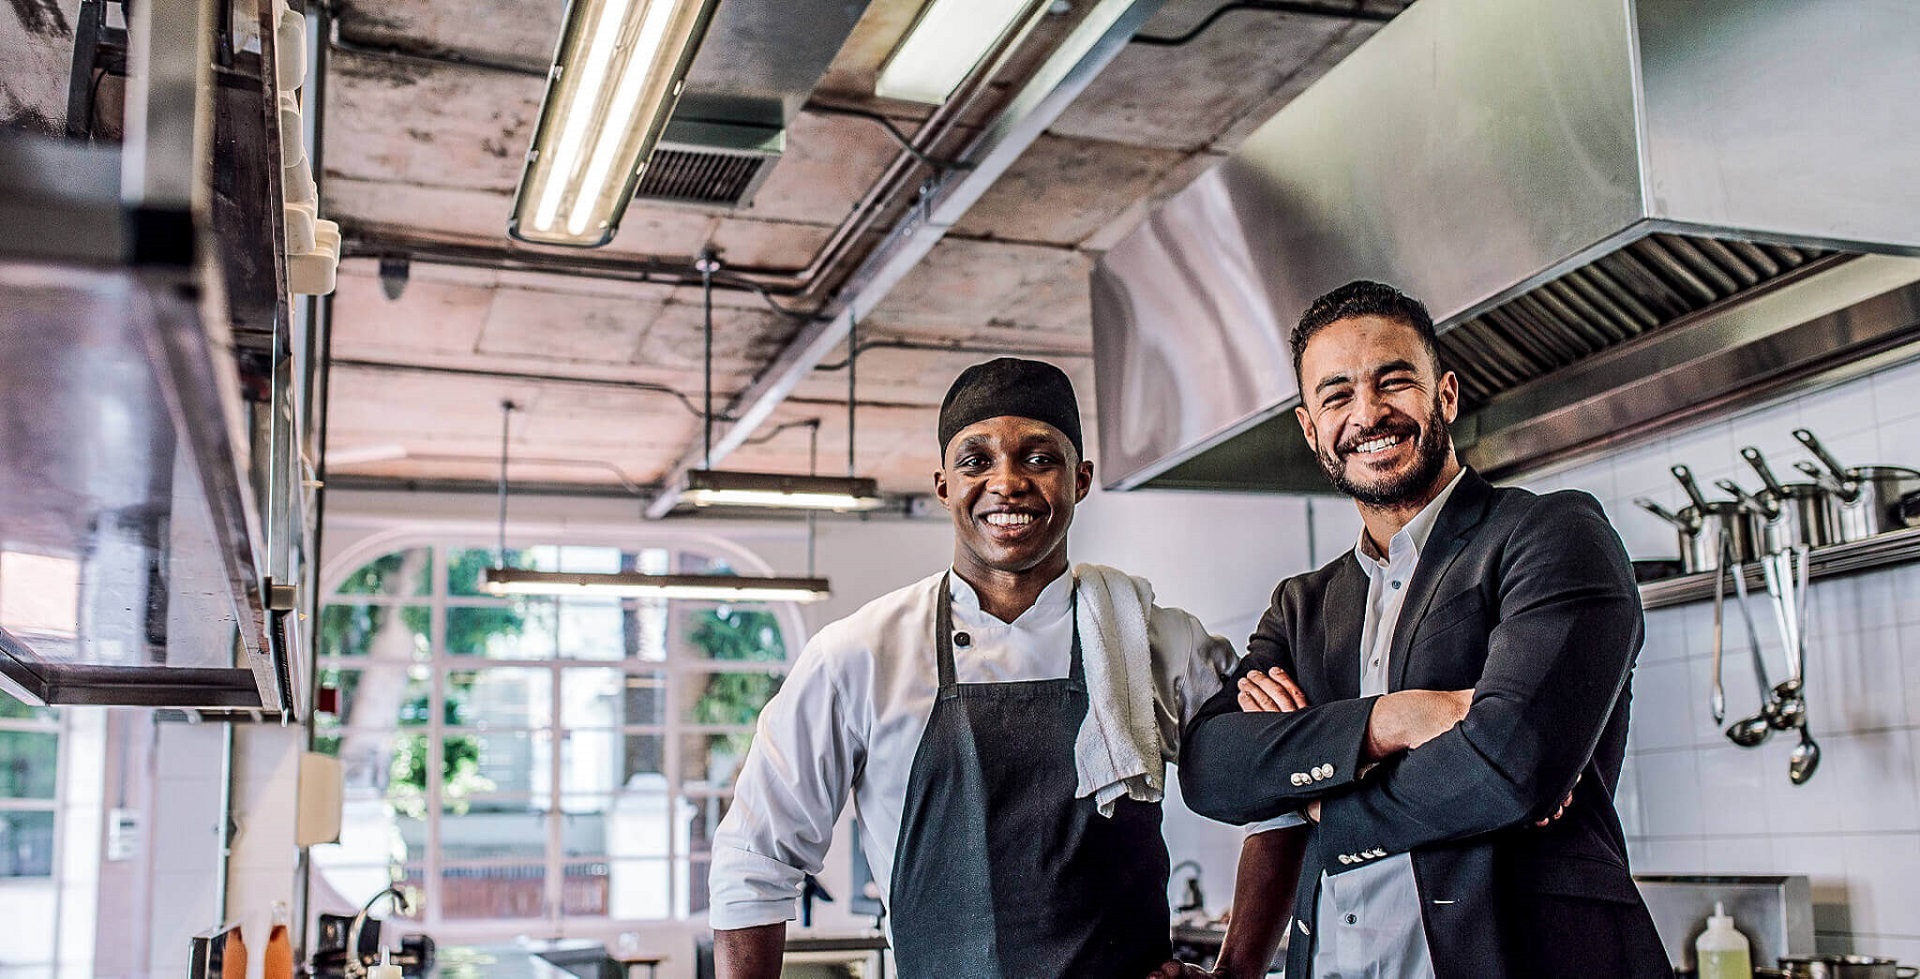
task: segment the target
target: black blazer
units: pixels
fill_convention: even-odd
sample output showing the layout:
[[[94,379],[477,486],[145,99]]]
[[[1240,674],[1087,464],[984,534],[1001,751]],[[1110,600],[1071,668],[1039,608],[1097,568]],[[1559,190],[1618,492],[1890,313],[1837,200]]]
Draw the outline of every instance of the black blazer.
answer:
[[[1583,493],[1497,489],[1468,469],[1438,517],[1405,597],[1390,651],[1390,689],[1476,689],[1467,719],[1445,734],[1356,778],[1373,698],[1359,698],[1359,650],[1369,581],[1352,553],[1280,584],[1235,676],[1279,665],[1295,679],[1313,706],[1290,714],[1241,712],[1231,683],[1201,708],[1184,733],[1179,769],[1186,804],[1201,815],[1236,823],[1268,819],[1322,801],[1321,821],[1311,832],[1300,877],[1288,976],[1309,976],[1320,874],[1341,874],[1392,854],[1410,851],[1437,976],[1668,975],[1669,967],[1628,870],[1625,839],[1612,802],[1626,747],[1630,672],[1643,639],[1642,610],[1629,559],[1595,499]],[[1562,819],[1543,829],[1530,824],[1551,813],[1572,787],[1576,798]]]

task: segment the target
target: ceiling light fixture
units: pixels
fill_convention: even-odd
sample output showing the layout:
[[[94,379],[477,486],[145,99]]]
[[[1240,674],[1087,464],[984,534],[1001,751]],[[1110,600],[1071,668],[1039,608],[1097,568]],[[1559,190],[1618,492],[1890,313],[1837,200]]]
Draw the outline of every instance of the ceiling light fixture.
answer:
[[[697,507],[727,506],[816,511],[865,511],[880,507],[883,503],[876,480],[854,476],[853,434],[854,430],[854,374],[849,366],[848,431],[848,464],[845,478],[816,475],[819,419],[791,422],[774,430],[776,434],[792,427],[808,427],[811,431],[809,475],[713,470],[711,458],[714,419],[712,381],[713,322],[711,292],[713,275],[722,268],[717,255],[709,248],[698,257],[694,267],[702,274],[705,339],[705,395],[703,421],[706,467],[689,471],[678,498]],[[853,353],[851,333],[848,348]]]
[[[531,148],[525,162],[508,228],[510,236],[527,242],[595,247],[611,241],[640,175],[683,88],[686,75],[718,0],[573,0],[569,4]]]
[[[720,575],[661,575],[638,573],[575,573],[493,568],[484,571],[483,588],[490,595],[585,595],[723,601],[770,601],[813,602],[830,597],[829,581],[814,577],[755,577]]]
[[[877,96],[931,105],[941,105],[1034,4],[1032,0],[931,0],[882,68],[874,87]]]
[[[733,602],[816,602],[831,596],[828,580],[813,576],[812,526],[809,522],[808,577],[750,576],[727,574],[674,574],[563,572],[508,568],[506,538],[510,419],[519,406],[510,400],[500,403],[503,415],[498,500],[498,536],[494,566],[483,571],[480,587],[488,595],[611,596]]]

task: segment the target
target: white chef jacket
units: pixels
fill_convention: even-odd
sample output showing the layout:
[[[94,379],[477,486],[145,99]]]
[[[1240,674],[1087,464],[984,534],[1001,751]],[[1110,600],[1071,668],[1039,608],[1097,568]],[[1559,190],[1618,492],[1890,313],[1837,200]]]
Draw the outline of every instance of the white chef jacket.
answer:
[[[1434,975],[1410,853],[1399,853],[1334,877],[1324,873],[1320,879],[1312,979],[1413,979]],[[1377,556],[1364,528],[1353,554],[1370,581],[1361,641],[1360,697],[1378,696],[1389,692],[1389,656],[1398,619],[1414,572],[1437,518],[1461,478],[1458,474],[1442,492],[1391,538],[1385,561]]]
[[[820,871],[839,814],[851,790],[862,827],[860,842],[881,894],[890,894],[891,871],[913,761],[938,692],[934,637],[936,598],[943,571],[878,599],[820,631],[805,647],[781,690],[762,711],[753,745],[738,777],[734,803],[714,834],[709,921],[716,930],[754,927],[793,919],[804,874]],[[975,592],[957,573],[951,576],[953,626],[970,641],[953,646],[957,682],[976,683],[1062,678],[1070,672],[1072,631],[1070,571],[1046,586],[1033,606],[1008,624],[983,611]],[[1148,625],[1156,712],[1168,761],[1176,755],[1182,726],[1222,684],[1238,657],[1231,643],[1208,633],[1196,617],[1182,610],[1155,606]]]

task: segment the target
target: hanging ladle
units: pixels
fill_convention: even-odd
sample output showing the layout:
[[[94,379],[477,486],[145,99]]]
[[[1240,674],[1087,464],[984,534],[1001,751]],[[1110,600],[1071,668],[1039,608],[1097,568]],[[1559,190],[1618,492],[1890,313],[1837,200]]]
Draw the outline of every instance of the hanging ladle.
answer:
[[[1760,698],[1760,710],[1756,714],[1733,723],[1724,730],[1729,739],[1741,747],[1755,747],[1768,740],[1773,730],[1769,717],[1775,703],[1775,689],[1768,677],[1758,631],[1752,613],[1744,566],[1736,565],[1732,572],[1737,600],[1747,632],[1751,659]]]

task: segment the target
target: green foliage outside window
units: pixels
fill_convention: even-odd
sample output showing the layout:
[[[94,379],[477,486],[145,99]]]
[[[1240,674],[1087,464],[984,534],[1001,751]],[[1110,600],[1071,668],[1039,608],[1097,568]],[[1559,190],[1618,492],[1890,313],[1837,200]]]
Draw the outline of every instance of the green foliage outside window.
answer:
[[[773,613],[724,605],[698,613],[688,640],[715,661],[779,662],[786,660],[786,649]],[[766,673],[716,673],[710,677],[706,689],[694,705],[693,716],[696,723],[723,725],[751,725],[779,686],[779,677]],[[735,755],[744,754],[752,734],[744,732],[728,736],[728,746]]]

